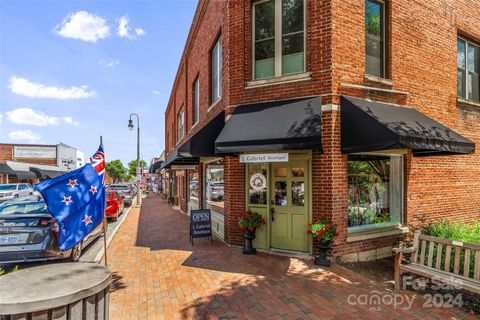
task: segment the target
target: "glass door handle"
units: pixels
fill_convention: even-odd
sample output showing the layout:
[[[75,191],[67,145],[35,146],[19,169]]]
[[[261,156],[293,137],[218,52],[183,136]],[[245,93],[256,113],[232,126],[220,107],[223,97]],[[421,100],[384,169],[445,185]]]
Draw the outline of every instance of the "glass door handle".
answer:
[[[271,214],[271,221],[274,221],[275,208],[274,210],[273,206],[270,210]]]

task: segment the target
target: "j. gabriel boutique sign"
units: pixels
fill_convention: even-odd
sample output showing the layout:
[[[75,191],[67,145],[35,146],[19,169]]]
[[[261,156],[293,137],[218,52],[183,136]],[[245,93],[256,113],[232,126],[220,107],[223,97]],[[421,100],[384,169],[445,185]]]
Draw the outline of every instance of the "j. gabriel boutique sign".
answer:
[[[210,209],[205,209],[201,210],[191,210],[190,215],[190,241],[193,246],[193,239],[196,238],[210,237],[211,242],[212,240],[211,217],[211,213]]]
[[[270,153],[266,154],[246,154],[240,155],[240,162],[243,163],[252,163],[273,162],[288,162],[289,160],[288,153]]]

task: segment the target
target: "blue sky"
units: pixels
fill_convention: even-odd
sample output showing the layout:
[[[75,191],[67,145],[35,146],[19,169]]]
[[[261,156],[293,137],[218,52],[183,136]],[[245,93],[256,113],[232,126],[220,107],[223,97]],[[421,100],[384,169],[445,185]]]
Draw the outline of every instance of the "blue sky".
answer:
[[[10,1],[0,0],[0,142],[54,144],[62,142],[84,151],[87,157],[96,150],[100,135],[103,135],[107,161],[119,159],[125,164],[136,157],[136,132],[128,130],[127,126],[129,114],[134,112],[140,115],[141,141],[141,156],[148,162],[152,157],[160,155],[164,148],[164,113],[178,65],[194,13],[198,1]]]

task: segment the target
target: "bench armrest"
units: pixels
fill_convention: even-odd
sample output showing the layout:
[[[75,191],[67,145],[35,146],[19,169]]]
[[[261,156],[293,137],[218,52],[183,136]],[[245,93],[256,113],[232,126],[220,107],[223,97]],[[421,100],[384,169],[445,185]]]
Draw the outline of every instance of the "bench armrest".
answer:
[[[407,248],[393,248],[392,250],[395,254],[404,253],[411,253],[415,252],[416,248],[417,247],[409,247]]]

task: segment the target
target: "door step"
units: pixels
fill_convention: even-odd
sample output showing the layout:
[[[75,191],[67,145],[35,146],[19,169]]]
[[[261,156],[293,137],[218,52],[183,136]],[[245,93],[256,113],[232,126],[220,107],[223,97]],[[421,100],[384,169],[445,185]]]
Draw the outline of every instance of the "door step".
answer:
[[[268,249],[258,249],[257,247],[257,251],[275,255],[283,256],[305,260],[310,260],[313,258],[309,253],[305,252],[294,251],[281,249],[276,249],[272,248],[267,250]]]

